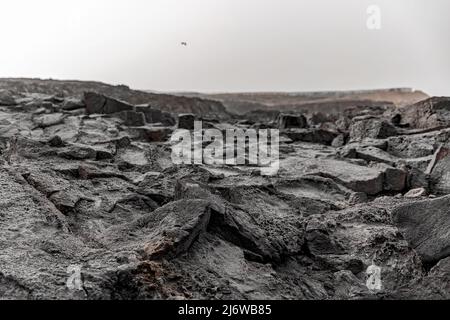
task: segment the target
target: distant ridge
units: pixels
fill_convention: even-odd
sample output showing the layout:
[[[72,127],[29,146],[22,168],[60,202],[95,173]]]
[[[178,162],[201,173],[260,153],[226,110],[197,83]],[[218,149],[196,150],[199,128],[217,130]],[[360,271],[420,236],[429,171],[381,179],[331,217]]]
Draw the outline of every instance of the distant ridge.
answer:
[[[338,91],[289,92],[253,92],[231,93],[197,94],[197,96],[215,100],[222,102],[231,113],[242,114],[250,111],[261,110],[272,110],[276,109],[285,110],[299,110],[310,109],[331,111],[335,109],[338,111],[349,107],[361,105],[368,106],[379,104],[393,104],[399,106],[403,106],[416,103],[429,97],[426,93],[410,88],[390,88],[386,89],[360,90]]]
[[[411,105],[430,97],[421,91],[410,88],[397,88],[336,91],[282,92],[199,93],[195,92],[172,92],[168,93],[146,90],[135,90],[125,85],[112,85],[95,81],[63,80],[28,78],[0,78],[0,89],[6,89],[18,92],[29,92],[49,94],[57,93],[68,96],[76,96],[81,97],[85,91],[94,91],[134,104],[150,104],[155,107],[173,113],[192,113],[207,117],[211,116],[225,118],[229,117],[230,113],[235,114],[242,114],[257,110],[277,110],[281,111],[298,110],[308,110],[332,112],[338,112],[349,107],[358,106],[370,106],[380,104],[391,104],[399,106]]]
[[[211,100],[206,97],[190,97],[159,93],[153,93],[132,89],[126,85],[111,85],[100,82],[94,81],[64,80],[25,78],[0,78],[0,89],[12,90],[18,93],[37,93],[53,95],[56,94],[64,96],[77,97],[81,98],[84,92],[92,91],[136,105],[143,104],[149,104],[155,108],[174,113],[192,113],[207,117],[212,116],[222,118],[230,117],[223,104],[217,100]]]

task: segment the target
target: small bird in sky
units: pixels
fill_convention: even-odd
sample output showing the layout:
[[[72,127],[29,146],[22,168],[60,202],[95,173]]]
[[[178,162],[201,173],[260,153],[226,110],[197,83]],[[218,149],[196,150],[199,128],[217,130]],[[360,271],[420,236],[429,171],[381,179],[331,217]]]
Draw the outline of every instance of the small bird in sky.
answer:
[[[181,42],[182,47],[183,46],[187,46],[187,42]]]

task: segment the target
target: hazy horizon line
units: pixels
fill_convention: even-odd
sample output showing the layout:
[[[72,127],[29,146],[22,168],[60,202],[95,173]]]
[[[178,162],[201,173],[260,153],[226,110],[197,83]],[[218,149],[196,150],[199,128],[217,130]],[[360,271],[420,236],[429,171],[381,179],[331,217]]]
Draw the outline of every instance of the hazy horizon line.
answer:
[[[412,87],[404,86],[369,88],[335,89],[299,90],[285,90],[281,89],[267,90],[260,89],[248,90],[189,90],[177,89],[163,90],[147,88],[141,88],[135,87],[126,83],[118,82],[110,82],[102,80],[96,80],[76,79],[72,78],[67,79],[52,77],[29,77],[25,76],[15,77],[0,77],[0,81],[23,80],[48,81],[67,82],[86,82],[99,83],[114,86],[126,86],[133,90],[152,93],[181,94],[204,94],[209,95],[232,94],[272,94],[276,93],[283,94],[296,94],[300,95],[305,94],[343,93],[352,94],[364,93],[387,92],[392,92],[413,93],[418,92],[423,93],[429,96],[433,96],[424,90]]]

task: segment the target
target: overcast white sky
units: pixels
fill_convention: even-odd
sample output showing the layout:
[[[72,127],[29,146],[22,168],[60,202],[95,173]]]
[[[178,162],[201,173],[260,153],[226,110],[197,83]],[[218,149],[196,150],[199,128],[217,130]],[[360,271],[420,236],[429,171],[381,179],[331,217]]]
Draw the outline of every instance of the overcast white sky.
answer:
[[[135,88],[168,91],[300,91],[357,89],[411,86],[435,95],[450,95],[450,0],[184,0],[0,0],[0,77],[37,77],[67,79],[98,80],[115,84],[123,83]],[[382,30],[375,31],[366,29],[366,8],[373,3],[379,5],[382,11]],[[187,47],[180,45],[184,40],[188,43]]]

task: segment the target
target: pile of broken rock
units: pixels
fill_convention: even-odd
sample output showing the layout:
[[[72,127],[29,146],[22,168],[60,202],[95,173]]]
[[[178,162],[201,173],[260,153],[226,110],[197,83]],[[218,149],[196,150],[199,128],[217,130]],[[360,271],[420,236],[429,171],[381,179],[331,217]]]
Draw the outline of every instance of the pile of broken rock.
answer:
[[[193,121],[208,109],[208,101],[203,101],[198,113],[177,115],[163,105],[135,105],[92,91],[81,96],[54,93],[50,86],[46,94],[0,90],[0,299],[342,299],[450,299],[450,99],[434,98],[409,106],[356,107],[341,114],[280,114],[270,123],[260,123],[231,114],[220,114],[217,119],[205,119],[211,127],[228,128],[272,127],[281,129],[280,170],[276,176],[262,176],[256,167],[178,166],[171,163],[170,135],[176,127],[191,129]],[[382,289],[375,291],[366,285],[368,267],[373,264],[381,268]],[[82,285],[77,291],[67,285],[69,266],[80,266]]]

